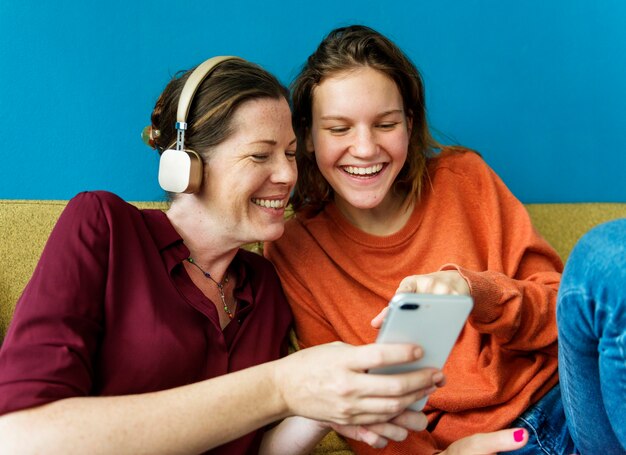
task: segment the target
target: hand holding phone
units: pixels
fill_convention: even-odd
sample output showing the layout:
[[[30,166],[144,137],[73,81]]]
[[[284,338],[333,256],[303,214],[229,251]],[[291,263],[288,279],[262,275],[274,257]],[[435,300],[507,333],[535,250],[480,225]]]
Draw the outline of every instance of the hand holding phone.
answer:
[[[466,295],[453,295],[398,293],[392,298],[389,304],[389,309],[377,338],[376,343],[412,343],[422,347],[424,354],[422,358],[414,362],[370,370],[370,373],[381,374],[390,374],[415,370],[421,368],[431,367],[442,369],[466,321],[473,306],[473,299]],[[426,396],[409,407],[416,411],[421,411],[427,400]]]

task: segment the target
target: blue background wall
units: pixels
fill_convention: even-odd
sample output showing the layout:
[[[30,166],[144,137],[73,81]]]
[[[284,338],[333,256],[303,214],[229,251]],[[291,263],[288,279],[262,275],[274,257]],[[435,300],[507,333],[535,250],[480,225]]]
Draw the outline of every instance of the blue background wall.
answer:
[[[623,0],[482,0],[415,0],[400,2],[319,0],[305,3],[281,1],[180,1],[0,0],[0,132],[2,139],[0,174],[0,198],[68,199],[83,189],[109,189],[129,200],[158,200],[164,197],[156,182],[157,154],[140,142],[140,130],[147,125],[154,102],[171,75],[217,54],[234,54],[262,64],[287,84],[326,32],[337,26],[363,22],[388,35],[404,49],[424,74],[431,125],[446,142],[460,143],[479,150],[522,202],[601,201],[626,201],[626,4]]]

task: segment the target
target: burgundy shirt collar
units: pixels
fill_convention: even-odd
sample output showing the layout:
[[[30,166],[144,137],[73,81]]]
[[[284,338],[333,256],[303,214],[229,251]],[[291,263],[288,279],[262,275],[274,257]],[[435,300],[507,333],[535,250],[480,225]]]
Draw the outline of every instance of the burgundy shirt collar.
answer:
[[[168,271],[171,276],[173,268],[190,256],[190,252],[184,243],[182,238],[175,229],[163,211],[158,209],[145,209],[141,211],[147,227],[156,245],[160,252]],[[239,251],[233,261],[233,265],[239,278],[239,284],[236,288],[241,289],[242,285],[246,282],[247,270],[245,256]],[[246,295],[241,297],[251,298]]]

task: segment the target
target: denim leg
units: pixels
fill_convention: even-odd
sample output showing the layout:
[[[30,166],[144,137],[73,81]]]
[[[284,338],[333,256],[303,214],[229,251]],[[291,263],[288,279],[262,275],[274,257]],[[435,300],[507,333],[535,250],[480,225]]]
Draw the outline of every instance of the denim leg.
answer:
[[[559,371],[562,397],[569,430],[581,454],[626,454],[626,218],[598,226],[587,233],[577,244],[567,262],[559,291],[557,307],[557,321],[559,332]]]
[[[505,452],[509,455],[569,455],[577,452],[573,442],[566,423],[559,385],[558,384],[536,403],[529,408],[511,424],[511,427],[525,428],[529,435],[528,443],[522,448],[511,452]]]

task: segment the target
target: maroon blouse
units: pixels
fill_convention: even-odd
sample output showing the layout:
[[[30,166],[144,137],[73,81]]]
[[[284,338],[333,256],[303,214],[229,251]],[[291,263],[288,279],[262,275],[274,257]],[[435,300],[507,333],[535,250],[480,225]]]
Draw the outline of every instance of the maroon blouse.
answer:
[[[68,397],[135,394],[167,389],[199,381],[279,358],[286,353],[286,340],[292,316],[273,266],[261,256],[240,249],[233,262],[239,280],[235,292],[238,304],[234,320],[222,332],[216,308],[191,281],[181,264],[190,252],[161,210],[140,210],[108,192],[86,192],[78,195],[69,202],[53,230],[31,279],[17,303],[13,319],[0,351],[0,415]],[[210,453],[251,453],[257,451],[262,431],[257,431],[216,449]]]

